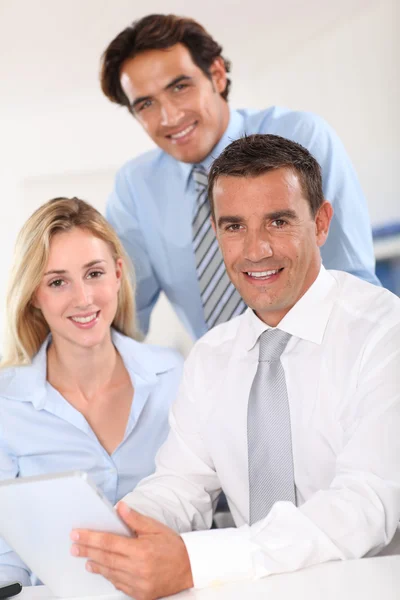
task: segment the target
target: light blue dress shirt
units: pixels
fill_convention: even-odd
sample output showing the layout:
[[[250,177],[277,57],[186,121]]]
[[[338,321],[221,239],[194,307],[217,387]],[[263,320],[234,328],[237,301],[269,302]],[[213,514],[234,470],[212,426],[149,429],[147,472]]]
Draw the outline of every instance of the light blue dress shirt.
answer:
[[[50,337],[43,345],[31,365],[0,370],[0,479],[37,475],[75,470],[86,471],[113,505],[135,487],[140,480],[155,470],[155,455],[168,433],[168,416],[169,408],[176,395],[181,376],[183,359],[173,350],[139,343],[113,330],[112,334],[113,342],[121,356],[131,379],[135,391],[124,439],[110,456],[102,446],[84,416],[69,403],[46,379],[46,352]],[[37,584],[38,580],[0,537],[0,582],[19,580],[25,585]],[[1,520],[7,515],[0,515]]]
[[[161,291],[165,292],[179,316],[196,340],[207,331],[196,272],[192,240],[192,224],[196,195],[191,175],[192,165],[179,162],[157,148],[134,159],[121,168],[117,175],[114,190],[109,199],[106,212],[107,218],[116,230],[136,268],[138,286],[137,297],[138,315],[143,332],[147,332],[151,312]],[[324,120],[311,113],[291,111],[283,108],[272,107],[264,111],[231,110],[228,128],[215,148],[202,164],[208,170],[212,162],[230,142],[246,134],[267,133],[283,136],[301,144],[311,152],[322,167],[324,195],[335,208],[328,239],[321,251],[325,268],[343,270],[377,284],[370,223],[365,199],[351,163],[339,138]]]

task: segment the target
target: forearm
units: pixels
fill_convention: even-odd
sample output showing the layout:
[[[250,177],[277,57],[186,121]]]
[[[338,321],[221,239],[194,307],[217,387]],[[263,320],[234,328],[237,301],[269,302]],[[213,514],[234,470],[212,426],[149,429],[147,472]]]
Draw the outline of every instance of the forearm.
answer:
[[[161,477],[157,474],[143,480],[135,490],[123,498],[123,501],[136,510],[161,522],[179,533],[197,530],[210,529],[212,521],[213,512],[210,494],[189,481],[175,476],[169,476]]]
[[[225,582],[243,579],[257,579],[273,574],[289,572],[332,560],[359,558],[369,553],[373,554],[389,542],[395,531],[399,515],[393,510],[385,510],[373,489],[367,494],[345,489],[320,491],[301,507],[297,508],[292,503],[282,502],[276,503],[268,516],[252,526],[245,526],[235,529],[188,533],[182,535],[189,554],[195,587],[201,588],[216,582]]]

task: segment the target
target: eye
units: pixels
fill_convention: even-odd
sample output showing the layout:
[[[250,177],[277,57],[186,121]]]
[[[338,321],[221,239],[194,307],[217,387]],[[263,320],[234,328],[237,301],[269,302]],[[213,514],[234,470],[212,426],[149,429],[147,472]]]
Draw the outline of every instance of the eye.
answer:
[[[152,106],[152,101],[150,100],[146,100],[134,109],[136,113],[137,112],[141,112],[146,109]]]
[[[181,83],[179,83],[174,86],[173,91],[180,91],[188,87],[187,84]]]
[[[93,279],[101,277],[103,274],[103,272],[98,270],[92,270],[94,271],[90,271],[87,276],[88,279]]]
[[[280,228],[284,227],[287,223],[285,220],[281,219],[277,219],[273,221],[272,220],[272,225],[276,228]]]
[[[240,224],[236,223],[229,225],[226,227],[226,231],[232,232],[236,232],[240,230],[242,227]]]
[[[49,283],[49,287],[59,288],[64,286],[65,285],[65,281],[61,279],[57,279],[55,280],[54,280]]]

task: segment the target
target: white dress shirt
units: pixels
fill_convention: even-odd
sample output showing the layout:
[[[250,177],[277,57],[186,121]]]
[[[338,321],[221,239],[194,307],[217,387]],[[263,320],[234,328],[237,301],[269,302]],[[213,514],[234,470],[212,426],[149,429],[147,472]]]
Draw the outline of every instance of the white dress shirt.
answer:
[[[132,507],[165,523],[181,533],[189,554],[195,587],[201,587],[217,582],[260,577],[293,570],[330,560],[353,558],[377,554],[395,537],[391,545],[400,551],[399,535],[395,535],[400,516],[400,300],[391,293],[343,272],[322,269],[316,281],[278,325],[292,336],[281,358],[285,374],[290,408],[297,507],[289,502],[277,502],[266,518],[249,527],[249,499],[247,433],[247,408],[250,388],[257,368],[260,336],[267,327],[249,308],[243,315],[208,332],[194,347],[186,363],[180,392],[170,414],[171,432],[156,458],[157,471],[124,498]],[[221,488],[225,492],[237,529],[201,531],[210,527],[214,507]]]

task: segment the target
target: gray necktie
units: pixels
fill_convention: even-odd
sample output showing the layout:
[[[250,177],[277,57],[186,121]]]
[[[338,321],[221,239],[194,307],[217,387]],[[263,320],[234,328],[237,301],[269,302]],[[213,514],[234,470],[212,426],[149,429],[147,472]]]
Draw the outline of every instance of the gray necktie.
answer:
[[[204,318],[209,329],[216,325],[242,313],[247,307],[229,279],[210,221],[210,208],[207,196],[207,174],[203,168],[195,166],[192,171],[196,192],[196,212],[192,223],[193,237],[193,245],[195,254],[197,275],[199,283],[201,298],[204,310]]]
[[[296,505],[289,405],[284,371],[280,359],[291,335],[278,329],[269,329],[260,336],[259,363],[249,396],[247,429],[248,435],[248,444],[250,525],[265,517],[276,501],[291,501]]]

